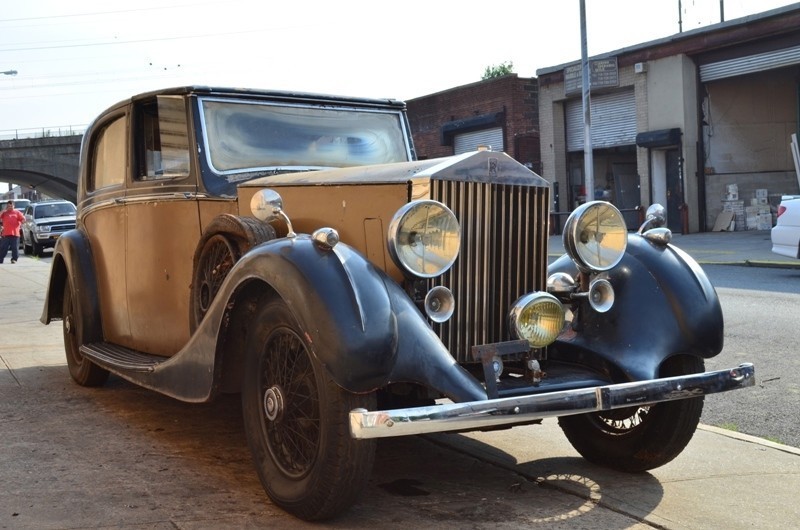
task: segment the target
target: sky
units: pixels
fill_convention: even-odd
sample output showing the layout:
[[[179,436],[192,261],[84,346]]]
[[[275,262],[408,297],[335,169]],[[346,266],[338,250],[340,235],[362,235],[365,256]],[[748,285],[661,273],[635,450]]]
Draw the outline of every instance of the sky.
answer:
[[[494,0],[485,3],[468,0],[406,0],[400,3],[376,0],[311,0],[299,1],[253,0],[136,0],[5,0],[0,15],[0,72],[17,71],[16,75],[0,75],[0,139],[51,128],[84,127],[107,107],[134,94],[155,89],[189,84],[272,89],[408,100],[480,80],[487,67],[509,63],[520,77],[535,77],[537,70],[581,59],[580,0]],[[722,5],[725,22],[793,3],[774,0],[585,0],[587,50],[589,57],[718,23]]]

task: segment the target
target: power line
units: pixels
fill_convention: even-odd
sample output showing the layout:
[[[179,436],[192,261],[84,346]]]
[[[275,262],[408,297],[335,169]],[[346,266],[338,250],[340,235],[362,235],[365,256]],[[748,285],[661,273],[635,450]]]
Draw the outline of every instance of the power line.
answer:
[[[29,17],[25,17],[9,19],[0,19],[0,23],[58,19],[82,17],[122,14],[137,12],[154,11],[169,9],[179,9],[184,8],[195,9],[199,6],[205,5],[222,4],[228,4],[231,0],[224,2],[214,1],[199,3],[195,2],[186,4],[172,5],[154,7],[136,8],[120,10],[82,13]]]
[[[228,32],[224,32],[182,36],[164,37],[144,39],[136,39],[121,41],[112,41],[92,43],[74,44],[64,44],[15,48],[0,48],[0,52],[35,51],[42,50],[76,48],[102,46],[110,46],[154,42],[161,42],[225,36],[240,35],[265,32],[267,28],[260,28],[252,30],[239,30]]]

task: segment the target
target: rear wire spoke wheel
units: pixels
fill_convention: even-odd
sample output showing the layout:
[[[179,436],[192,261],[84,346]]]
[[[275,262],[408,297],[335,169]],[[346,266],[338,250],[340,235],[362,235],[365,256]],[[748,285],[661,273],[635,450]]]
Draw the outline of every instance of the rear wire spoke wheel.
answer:
[[[640,472],[652,469],[668,463],[680,454],[692,438],[700,419],[705,398],[701,397],[663,402],[647,406],[631,407],[600,412],[559,417],[559,425],[573,447],[588,461],[622,471],[631,472]],[[660,377],[676,376],[704,372],[704,364],[702,358],[686,355],[670,358],[661,370]]]
[[[242,399],[246,435],[262,485],[274,503],[303,520],[324,520],[335,516],[353,504],[369,479],[374,459],[375,440],[354,440],[349,433],[349,411],[355,408],[375,408],[375,394],[353,394],[339,387],[310,353],[305,336],[284,302],[273,298],[257,311],[247,338],[246,349],[248,356],[243,384]]]
[[[93,363],[80,352],[80,346],[85,343],[84,324],[78,301],[72,288],[70,280],[66,280],[63,294],[62,317],[62,330],[67,363],[70,375],[75,382],[82,386],[92,387],[101,386],[105,383],[109,376],[109,372]]]

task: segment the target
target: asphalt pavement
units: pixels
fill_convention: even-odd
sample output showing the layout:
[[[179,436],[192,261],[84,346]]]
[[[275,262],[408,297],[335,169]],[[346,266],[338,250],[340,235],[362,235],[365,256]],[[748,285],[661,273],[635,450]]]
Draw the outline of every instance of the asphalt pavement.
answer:
[[[0,264],[0,433],[0,528],[312,528],[270,505],[255,477],[243,439],[236,399],[207,406],[183,404],[116,379],[103,389],[86,389],[70,383],[65,364],[60,326],[39,324],[50,260],[22,256],[18,264]],[[315,527],[358,528],[656,528],[679,529],[714,528],[796,528],[800,519],[800,449],[701,424],[685,451],[669,464],[645,474],[616,473],[580,460],[552,419],[542,424],[489,433],[448,434],[381,441],[374,475],[360,502],[339,520]],[[771,253],[768,231],[675,235],[673,242],[701,263],[794,268],[800,264]],[[560,236],[552,236],[550,254],[561,253]],[[392,494],[399,487],[405,496]]]

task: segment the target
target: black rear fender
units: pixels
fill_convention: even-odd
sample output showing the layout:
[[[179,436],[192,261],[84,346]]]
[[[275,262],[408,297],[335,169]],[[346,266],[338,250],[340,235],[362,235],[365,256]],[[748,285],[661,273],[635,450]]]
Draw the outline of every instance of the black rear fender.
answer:
[[[62,306],[64,289],[68,281],[72,282],[73,294],[78,302],[78,306],[83,312],[84,333],[83,342],[94,342],[102,339],[102,326],[95,272],[89,241],[85,234],[77,228],[66,232],[58,238],[54,249],[49,280],[40,322],[47,324],[62,317]]]

